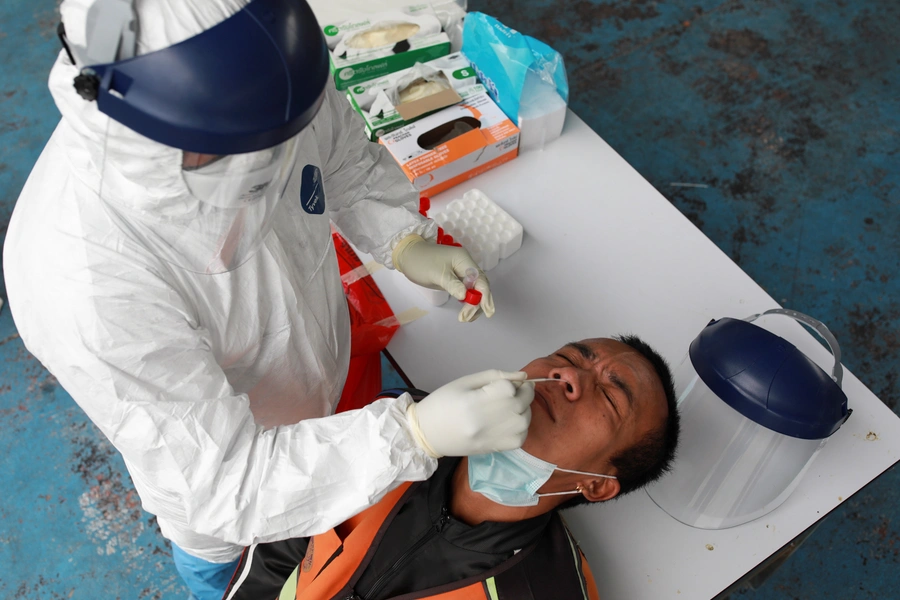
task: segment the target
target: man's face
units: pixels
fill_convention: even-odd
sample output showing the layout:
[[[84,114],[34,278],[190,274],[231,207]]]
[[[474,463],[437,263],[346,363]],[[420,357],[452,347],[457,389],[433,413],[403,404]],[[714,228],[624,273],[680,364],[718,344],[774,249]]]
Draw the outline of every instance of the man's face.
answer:
[[[651,364],[638,352],[626,344],[610,339],[589,339],[567,345],[548,356],[534,360],[523,368],[530,378],[553,378],[559,381],[537,383],[532,408],[532,419],[523,449],[530,454],[566,469],[603,474],[616,475],[610,459],[661,425],[668,414],[665,392]],[[550,481],[580,477],[557,472]],[[551,486],[549,481],[541,491],[548,491]]]

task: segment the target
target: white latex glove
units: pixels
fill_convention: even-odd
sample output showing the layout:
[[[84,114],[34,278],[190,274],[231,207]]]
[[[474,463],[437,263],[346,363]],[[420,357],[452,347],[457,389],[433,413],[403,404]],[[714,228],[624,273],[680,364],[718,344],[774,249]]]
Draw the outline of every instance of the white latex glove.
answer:
[[[392,252],[392,258],[395,268],[413,282],[429,289],[444,289],[461,302],[466,296],[466,288],[462,281],[467,269],[474,269],[478,271],[478,276],[472,287],[483,295],[481,301],[478,305],[465,304],[459,314],[459,321],[470,322],[475,320],[482,310],[489,319],[494,314],[495,310],[488,279],[464,248],[437,244],[424,240],[421,236],[414,234],[408,236],[399,242]]]
[[[522,383],[528,376],[523,372],[505,372],[497,370],[488,370],[463,377],[444,385],[418,403],[411,404],[406,411],[415,442],[433,457],[477,455],[520,448],[526,437],[531,418],[530,405],[534,397],[534,383]]]

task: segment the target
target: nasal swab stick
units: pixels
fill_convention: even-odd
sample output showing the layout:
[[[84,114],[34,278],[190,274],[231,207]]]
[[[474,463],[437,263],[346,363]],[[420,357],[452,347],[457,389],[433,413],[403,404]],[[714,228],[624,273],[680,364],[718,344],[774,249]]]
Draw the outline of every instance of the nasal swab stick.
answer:
[[[532,379],[520,380],[510,380],[518,390],[520,385],[526,383],[530,382],[534,383],[541,382],[552,382],[567,383],[564,379],[551,378],[530,378]]]

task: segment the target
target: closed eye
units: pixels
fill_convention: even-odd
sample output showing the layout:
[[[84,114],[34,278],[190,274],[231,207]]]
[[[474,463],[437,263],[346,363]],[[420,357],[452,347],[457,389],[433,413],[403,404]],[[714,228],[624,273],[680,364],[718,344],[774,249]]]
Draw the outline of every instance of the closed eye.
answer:
[[[606,398],[612,407],[616,412],[618,415],[619,413],[618,409],[615,403],[607,392],[604,391],[604,396],[605,394]]]
[[[557,356],[565,360],[572,365],[575,366],[575,364],[570,358],[565,355],[560,353],[556,353],[555,356]]]

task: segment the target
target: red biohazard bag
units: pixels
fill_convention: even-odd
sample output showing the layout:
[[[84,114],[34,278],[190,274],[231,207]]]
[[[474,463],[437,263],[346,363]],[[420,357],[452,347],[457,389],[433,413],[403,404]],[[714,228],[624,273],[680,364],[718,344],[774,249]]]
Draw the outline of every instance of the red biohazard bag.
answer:
[[[348,374],[336,412],[360,408],[374,401],[382,388],[380,351],[384,350],[399,326],[399,322],[376,284],[348,242],[334,231],[333,238],[351,321],[351,356]]]

